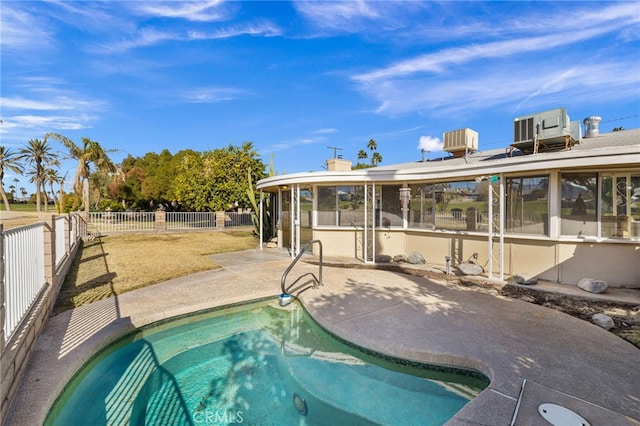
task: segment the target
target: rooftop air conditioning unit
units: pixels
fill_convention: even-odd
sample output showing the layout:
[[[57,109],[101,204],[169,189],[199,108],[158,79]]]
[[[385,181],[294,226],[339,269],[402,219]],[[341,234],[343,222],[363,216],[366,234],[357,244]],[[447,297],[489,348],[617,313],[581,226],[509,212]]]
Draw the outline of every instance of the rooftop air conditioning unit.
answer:
[[[572,131],[572,124],[565,108],[555,109],[530,115],[518,117],[514,119],[514,141],[512,146],[526,152],[536,152],[557,147],[568,147],[579,140],[581,131]]]
[[[456,154],[462,155],[466,152],[478,151],[478,133],[468,128],[446,132],[443,135],[444,146],[443,147],[444,151],[450,152]]]

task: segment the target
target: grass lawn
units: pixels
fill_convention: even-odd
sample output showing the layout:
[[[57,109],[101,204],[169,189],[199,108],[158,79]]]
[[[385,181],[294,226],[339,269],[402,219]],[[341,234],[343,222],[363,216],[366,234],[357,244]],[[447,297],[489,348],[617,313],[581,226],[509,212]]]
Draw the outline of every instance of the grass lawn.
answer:
[[[37,208],[35,203],[10,203],[10,211],[32,212],[36,212]],[[6,208],[3,202],[0,199],[0,211],[6,211]],[[49,209],[55,211],[56,209],[54,205],[49,205]],[[41,207],[44,212],[44,206],[41,206]]]
[[[235,231],[229,232],[206,231],[200,232],[157,234],[136,234],[103,236],[84,243],[64,282],[54,308],[53,315],[72,308],[167,280],[201,271],[219,268],[217,264],[205,257],[207,255],[256,248],[258,241],[251,231]]]

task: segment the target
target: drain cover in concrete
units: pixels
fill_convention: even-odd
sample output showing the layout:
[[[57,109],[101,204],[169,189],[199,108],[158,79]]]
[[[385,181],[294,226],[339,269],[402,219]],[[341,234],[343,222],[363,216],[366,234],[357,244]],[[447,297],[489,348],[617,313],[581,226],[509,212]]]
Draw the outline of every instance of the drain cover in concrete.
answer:
[[[547,403],[543,403],[537,408],[541,416],[550,423],[555,426],[590,426],[589,422],[576,413],[566,408],[559,405]]]

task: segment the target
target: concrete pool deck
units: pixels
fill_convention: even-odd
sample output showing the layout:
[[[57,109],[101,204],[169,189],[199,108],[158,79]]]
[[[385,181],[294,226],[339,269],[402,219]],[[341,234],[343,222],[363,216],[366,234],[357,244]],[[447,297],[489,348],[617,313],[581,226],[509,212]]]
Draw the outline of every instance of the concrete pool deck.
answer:
[[[593,425],[640,425],[640,349],[594,325],[550,309],[490,294],[477,288],[460,286],[452,283],[389,271],[324,267],[322,288],[305,290],[299,296],[306,308],[321,325],[335,334],[358,345],[389,355],[418,361],[473,368],[486,374],[491,380],[489,387],[460,411],[448,425],[535,425],[546,424],[537,411],[541,403],[559,404],[581,415]],[[41,425],[59,392],[78,369],[100,348],[137,327],[177,315],[257,298],[277,295],[280,291],[280,278],[291,260],[281,251],[249,251],[211,256],[222,268],[172,280],[68,311],[50,319],[36,346],[24,379],[6,418],[6,425]],[[317,266],[299,262],[290,274],[291,281],[304,272],[317,272]]]

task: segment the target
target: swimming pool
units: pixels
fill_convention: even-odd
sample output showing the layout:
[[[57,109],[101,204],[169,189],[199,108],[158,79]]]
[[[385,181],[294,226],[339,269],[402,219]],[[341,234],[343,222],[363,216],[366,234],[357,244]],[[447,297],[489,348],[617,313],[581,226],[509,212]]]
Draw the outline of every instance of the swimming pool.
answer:
[[[292,424],[310,425],[319,424],[421,424],[442,425],[489,384],[487,378],[475,372],[432,367],[389,359],[362,351],[337,340],[318,326],[297,303],[282,308],[274,299],[229,307],[173,320],[141,329],[111,345],[85,365],[64,390],[47,417],[46,425],[88,424],[95,425],[145,424],[152,425]]]

